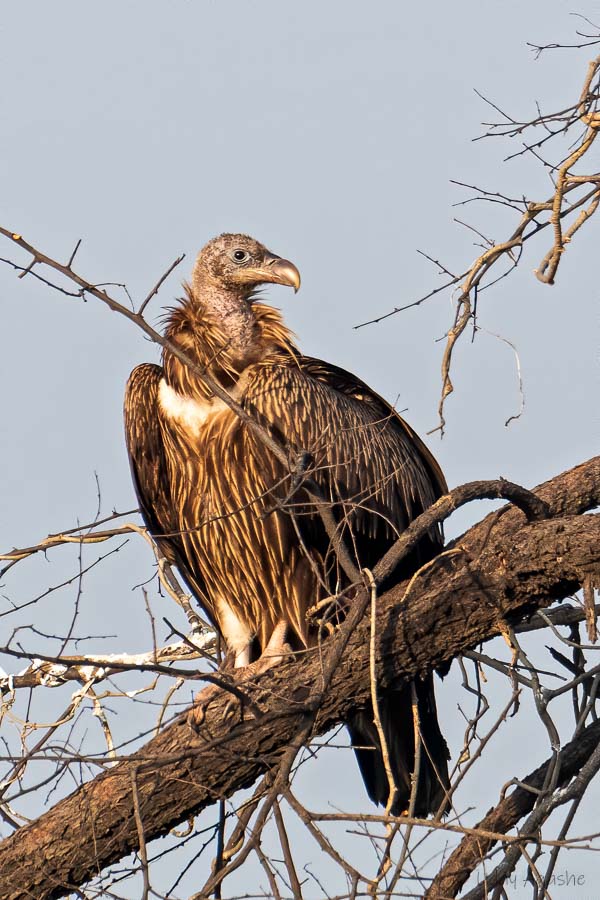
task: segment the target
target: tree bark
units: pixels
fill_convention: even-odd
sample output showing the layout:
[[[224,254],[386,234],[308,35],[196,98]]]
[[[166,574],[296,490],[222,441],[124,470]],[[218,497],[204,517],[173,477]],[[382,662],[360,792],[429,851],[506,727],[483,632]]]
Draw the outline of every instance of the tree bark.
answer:
[[[139,847],[139,835],[133,813],[132,772],[137,786],[137,801],[147,841],[167,833],[170,828],[240,789],[249,787],[259,775],[275,766],[289,743],[318,703],[313,734],[322,734],[346,719],[351,710],[369,702],[369,621],[363,621],[353,634],[327,692],[320,698],[322,659],[334,637],[317,650],[261,676],[252,689],[252,700],[262,711],[261,717],[232,724],[223,717],[230,695],[225,692],[209,708],[199,735],[192,731],[184,714],[128,759],[87,783],[38,819],[0,844],[0,895],[7,900],[47,900],[63,895]],[[403,582],[378,600],[378,680],[383,687],[399,686],[447,662],[460,653],[500,633],[504,625],[575,592],[587,575],[597,576],[600,569],[600,515],[581,515],[600,504],[600,460],[599,456],[536,489],[537,495],[549,505],[552,518],[528,523],[523,513],[509,506],[491,514],[452,545],[453,553],[442,556],[409,586]]]

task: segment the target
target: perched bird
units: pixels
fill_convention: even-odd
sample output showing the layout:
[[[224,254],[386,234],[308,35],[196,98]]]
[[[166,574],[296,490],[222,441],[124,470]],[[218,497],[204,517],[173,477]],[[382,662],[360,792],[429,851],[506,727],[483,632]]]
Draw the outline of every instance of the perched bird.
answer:
[[[164,348],[162,365],[138,365],[129,378],[125,401],[125,427],[133,477],[143,517],[166,558],[174,564],[224,640],[236,669],[281,652],[285,646],[297,651],[317,644],[318,627],[306,612],[325,598],[342,593],[348,582],[317,510],[300,483],[294,489],[289,469],[264,444],[254,430],[171,351]],[[352,373],[300,353],[278,310],[257,301],[257,287],[269,282],[300,288],[300,273],[292,263],[273,254],[257,241],[242,234],[224,234],[210,241],[199,253],[183,302],[169,312],[164,336],[213,379],[290,454],[306,453],[310,476],[334,514],[340,536],[358,568],[372,568],[408,524],[447,490],[437,462],[416,434],[387,403]],[[434,811],[444,803],[448,782],[446,745],[438,726],[432,678],[416,682],[422,748],[415,811],[420,816]],[[408,808],[415,755],[414,727],[410,688],[384,693],[378,705],[398,793],[393,812],[399,814]],[[367,791],[374,802],[385,805],[390,792],[371,708],[356,710],[348,724]],[[442,531],[433,528],[394,575],[396,580],[411,574],[441,550]]]

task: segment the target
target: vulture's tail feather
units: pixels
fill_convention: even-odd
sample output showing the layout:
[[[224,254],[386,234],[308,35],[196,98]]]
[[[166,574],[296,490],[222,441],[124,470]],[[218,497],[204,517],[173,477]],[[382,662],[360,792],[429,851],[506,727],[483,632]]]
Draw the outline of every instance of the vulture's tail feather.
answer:
[[[448,771],[449,752],[438,723],[433,684],[433,675],[429,675],[425,680],[415,681],[421,742],[419,774],[414,815],[421,817],[436,813],[443,805],[444,814],[448,809],[447,792],[449,784]],[[391,810],[392,815],[406,814],[409,810],[415,754],[415,734],[410,685],[401,690],[384,692],[379,700],[379,712],[388,750],[391,768],[397,790],[396,800]],[[372,708],[357,710],[347,724],[368,795],[375,804],[386,806],[389,795],[389,785],[383,758],[378,730],[374,721]]]

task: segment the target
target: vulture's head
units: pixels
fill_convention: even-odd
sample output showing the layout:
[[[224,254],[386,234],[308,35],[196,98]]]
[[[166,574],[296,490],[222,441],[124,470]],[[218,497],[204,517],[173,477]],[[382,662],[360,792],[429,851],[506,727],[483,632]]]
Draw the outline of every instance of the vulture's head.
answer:
[[[240,234],[222,234],[206,244],[197,257],[192,276],[192,287],[199,292],[208,289],[218,289],[236,293],[249,297],[258,286],[265,283],[272,283],[292,286],[296,292],[300,286],[300,273],[294,264],[273,254],[263,245],[251,237]]]

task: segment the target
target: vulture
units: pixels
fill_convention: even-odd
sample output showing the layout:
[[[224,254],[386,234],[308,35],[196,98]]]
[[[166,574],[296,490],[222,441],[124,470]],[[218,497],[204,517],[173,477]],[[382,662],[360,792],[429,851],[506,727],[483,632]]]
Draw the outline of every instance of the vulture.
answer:
[[[227,646],[229,664],[237,669],[285,652],[316,647],[321,632],[307,611],[350,586],[318,511],[299,478],[266,446],[252,427],[166,346],[161,365],[143,364],[135,368],[128,381],[125,400],[125,430],[133,478],[143,518],[165,557],[173,563]],[[336,520],[337,532],[359,569],[372,568],[412,520],[447,490],[440,467],[418,436],[390,405],[354,375],[334,365],[301,354],[279,311],[258,300],[260,286],[270,282],[300,289],[300,275],[296,266],[245,234],[221,234],[199,252],[183,301],[167,313],[165,337],[225,390],[241,409],[293,457],[305,453],[307,472]],[[432,674],[415,682],[421,746],[415,813],[423,817],[447,805],[447,747],[438,725]],[[392,814],[401,815],[409,806],[415,756],[415,735],[411,687],[382,693],[378,706],[397,792]],[[389,785],[372,708],[356,709],[347,723],[367,792],[374,803],[387,804]],[[441,551],[442,530],[433,528],[385,585],[409,576]]]

